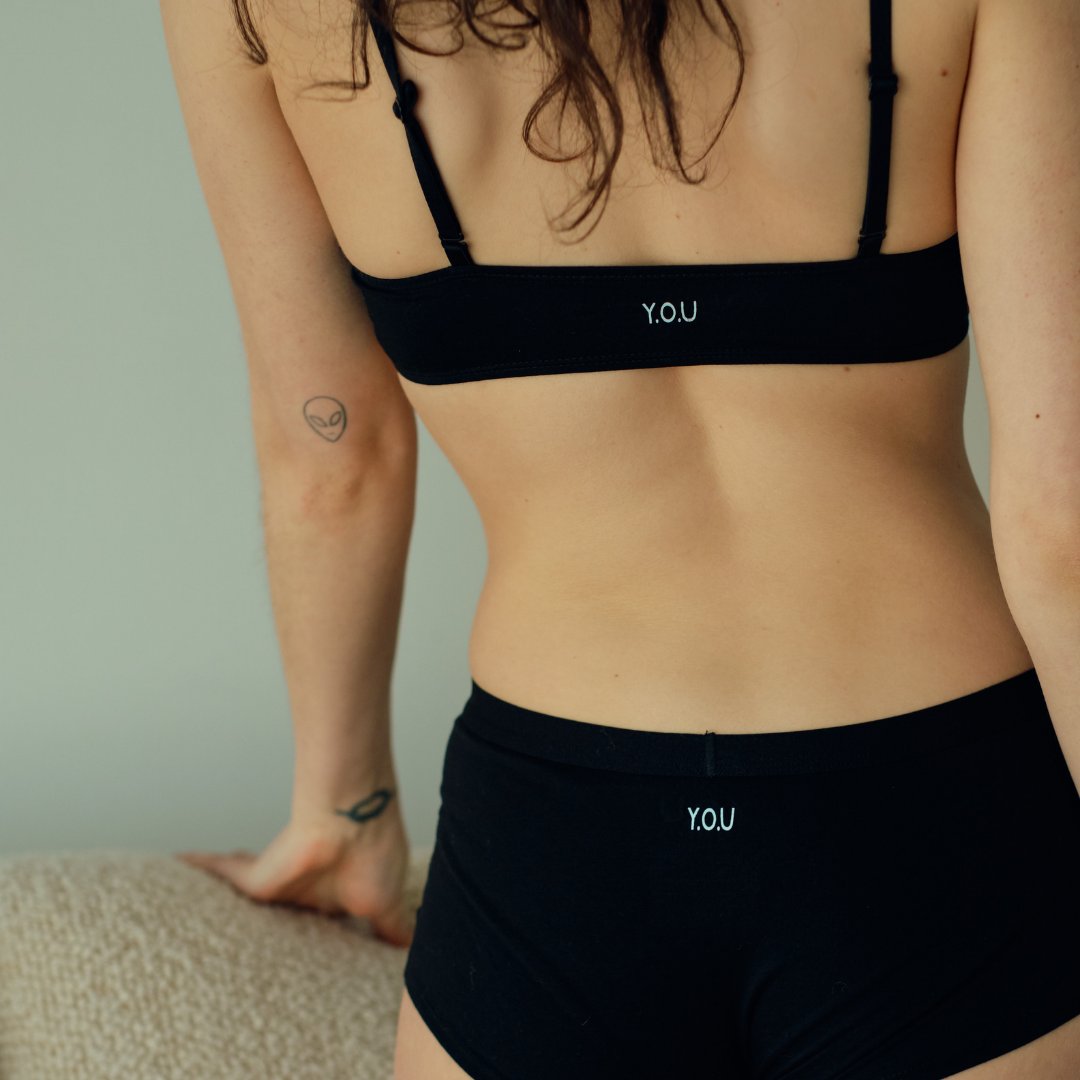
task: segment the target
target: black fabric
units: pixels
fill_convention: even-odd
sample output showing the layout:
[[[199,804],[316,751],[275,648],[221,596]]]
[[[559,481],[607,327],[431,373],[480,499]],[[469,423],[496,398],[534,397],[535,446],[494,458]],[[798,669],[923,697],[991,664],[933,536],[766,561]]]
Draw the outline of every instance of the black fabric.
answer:
[[[898,762],[903,757],[955,746],[965,741],[1013,730],[1039,698],[1041,689],[1034,667],[1013,677],[950,700],[909,712],[848,725],[815,729],[744,734],[730,732],[698,734],[614,728],[551,716],[502,700],[474,683],[459,723],[481,737],[518,752],[565,764],[659,776],[786,775]],[[717,722],[723,726],[727,718],[718,709]]]
[[[365,301],[381,345],[404,377],[425,384],[566,372],[727,363],[845,363],[905,361],[941,354],[963,341],[968,332],[968,307],[955,235],[924,251],[829,262],[707,266],[516,267],[492,265],[444,268],[397,282],[364,282]]]
[[[899,83],[892,66],[891,0],[870,0],[871,59],[869,65],[870,134],[865,208],[855,255],[849,259],[780,263],[545,266],[475,264],[448,194],[414,109],[418,91],[414,81],[402,78],[391,31],[374,16],[371,26],[396,95],[394,111],[404,124],[417,175],[450,265],[397,279],[374,276],[350,264],[350,277],[362,293],[377,339],[401,375],[413,381],[434,384],[518,376],[706,364],[901,362],[937,356],[959,345],[967,335],[969,311],[957,233],[923,249],[882,254],[889,186],[893,102]]]
[[[898,88],[898,78],[892,67],[891,28],[891,0],[871,0],[871,61],[869,66],[870,82],[871,120],[866,207],[859,239],[858,258],[878,255],[885,234],[891,152],[893,100]]]
[[[550,715],[499,699],[475,684],[445,746],[435,846],[404,974],[409,994],[441,1045],[476,1080],[938,1080],[1027,1043],[1080,1013],[1080,803],[1034,671],[1030,670],[967,695],[898,716],[827,728],[745,734],[640,731]]]

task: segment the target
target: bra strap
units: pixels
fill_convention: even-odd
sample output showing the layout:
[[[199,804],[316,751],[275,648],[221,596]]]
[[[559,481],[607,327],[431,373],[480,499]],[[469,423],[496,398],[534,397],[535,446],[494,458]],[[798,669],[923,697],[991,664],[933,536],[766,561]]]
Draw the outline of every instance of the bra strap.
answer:
[[[451,265],[467,265],[473,262],[459,222],[429,146],[414,111],[418,93],[417,85],[411,79],[402,79],[391,30],[373,13],[370,20],[373,33],[389,78],[395,91],[394,114],[403,123],[418,180],[435,223],[440,241]]]
[[[893,110],[893,100],[898,88],[898,78],[892,67],[891,18],[891,0],[870,0],[871,60],[868,66],[870,88],[871,116],[866,204],[859,239],[858,257],[878,255],[886,230],[886,212],[888,200]]]

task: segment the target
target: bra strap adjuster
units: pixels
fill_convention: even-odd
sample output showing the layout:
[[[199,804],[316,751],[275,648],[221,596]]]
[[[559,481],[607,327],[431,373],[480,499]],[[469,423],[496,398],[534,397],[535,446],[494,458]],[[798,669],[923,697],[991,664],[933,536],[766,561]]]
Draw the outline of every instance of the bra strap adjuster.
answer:
[[[898,75],[894,70],[886,74],[870,74],[870,91],[869,96],[871,100],[883,93],[896,95],[898,87]]]
[[[413,114],[413,109],[418,96],[418,87],[412,80],[406,79],[402,81],[400,89],[392,107],[394,115],[404,123],[407,118],[411,118]]]
[[[457,235],[446,237],[441,234],[439,238],[451,265],[467,265],[473,262],[468,246],[463,234],[459,233]]]

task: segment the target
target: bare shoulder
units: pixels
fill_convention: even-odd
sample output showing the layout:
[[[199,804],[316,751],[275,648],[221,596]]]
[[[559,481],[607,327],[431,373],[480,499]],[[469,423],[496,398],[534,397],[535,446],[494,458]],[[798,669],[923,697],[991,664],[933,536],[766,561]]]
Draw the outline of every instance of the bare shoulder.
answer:
[[[262,69],[259,41],[264,32],[263,7],[264,0],[159,0],[159,6],[171,59],[175,60],[177,49],[181,50],[182,56],[255,71]]]

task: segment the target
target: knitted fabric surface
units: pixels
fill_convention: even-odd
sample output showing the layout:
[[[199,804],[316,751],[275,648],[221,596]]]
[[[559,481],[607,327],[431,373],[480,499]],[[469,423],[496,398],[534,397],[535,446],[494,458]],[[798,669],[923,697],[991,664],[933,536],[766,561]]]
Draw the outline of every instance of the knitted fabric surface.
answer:
[[[367,919],[329,917],[313,911],[256,903],[223,881],[169,856],[101,850],[84,852],[28,855],[0,859],[0,1076],[5,1080],[191,1080],[247,1080],[390,1080],[406,950],[376,938]],[[416,910],[426,877],[431,848],[413,848],[406,900]]]

